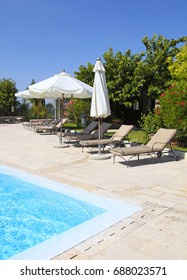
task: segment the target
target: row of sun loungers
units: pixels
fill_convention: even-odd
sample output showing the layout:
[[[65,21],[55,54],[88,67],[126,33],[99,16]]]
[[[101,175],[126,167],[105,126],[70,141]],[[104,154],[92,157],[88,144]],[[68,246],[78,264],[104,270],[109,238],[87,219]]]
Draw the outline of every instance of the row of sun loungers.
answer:
[[[132,142],[129,147],[124,147],[124,141],[126,138],[129,144],[128,135],[133,128],[133,125],[122,125],[114,134],[111,138],[104,138],[100,140],[98,138],[98,129],[92,134],[78,135],[76,138],[74,134],[72,138],[78,140],[81,147],[82,147],[82,152],[84,148],[89,148],[91,151],[100,144],[103,148],[103,152],[106,145],[112,155],[114,164],[117,156],[121,158],[126,162],[128,167],[129,162],[133,157],[137,157],[139,161],[140,156],[149,156],[153,159],[156,157],[161,157],[162,155],[166,155],[172,157],[177,161],[179,160],[179,156],[174,152],[171,145],[171,141],[177,133],[176,129],[172,129],[160,128],[154,136],[150,139],[146,145],[138,144],[133,145]],[[111,126],[112,124],[102,123],[102,136]],[[165,150],[166,146],[168,148]]]
[[[98,134],[99,132],[97,127],[98,123],[93,120],[85,130],[79,133],[78,132],[70,133],[63,133],[64,141],[77,141],[82,148],[82,152],[87,147],[91,152],[95,148],[100,144],[104,152],[105,146],[109,150],[112,155],[113,161],[115,164],[115,159],[117,156],[126,161],[128,167],[130,159],[136,156],[139,160],[141,156],[150,156],[153,160],[155,156],[156,157],[161,157],[162,155],[166,155],[175,158],[175,160],[179,160],[178,156],[173,150],[171,145],[171,141],[176,134],[177,130],[173,129],[160,128],[155,135],[151,138],[149,142],[145,145],[134,143],[130,143],[128,136],[133,129],[133,125],[123,125],[114,133],[112,137],[108,138],[104,138],[104,134],[108,131],[112,124],[103,122],[101,127],[102,133],[101,132],[102,138],[100,141],[98,138]],[[123,148],[125,139],[129,145],[124,147]],[[167,150],[164,149],[167,147]]]
[[[52,120],[30,120],[30,122],[27,122],[23,123],[23,125],[24,127],[37,133],[46,134],[57,134],[60,130],[61,126],[62,126],[66,123],[68,119],[66,118],[58,118],[60,119]]]
[[[112,137],[106,137],[105,135],[112,125],[111,123],[102,122],[101,127],[101,140],[98,139],[99,135],[98,121],[92,121],[83,131],[79,132],[58,132],[60,127],[68,120],[66,119],[59,119],[49,125],[41,125],[35,126],[34,131],[40,133],[56,133],[59,138],[62,136],[63,142],[67,142],[78,143],[82,148],[82,152],[86,147],[92,152],[99,144],[105,152],[105,148],[107,147],[107,151],[110,151],[112,159],[114,164],[116,157],[120,157],[122,160],[126,161],[128,167],[130,159],[136,156],[139,160],[141,156],[150,156],[153,160],[155,156],[156,157],[160,157],[163,155],[168,155],[172,157],[179,161],[178,155],[172,150],[171,141],[176,134],[177,130],[173,129],[160,128],[154,136],[150,140],[146,145],[134,145],[131,143],[129,147],[124,146],[124,141],[126,138],[129,144],[128,135],[133,130],[133,125],[123,125],[114,133]],[[167,146],[167,151],[164,150]]]
[[[55,134],[59,132],[62,125],[62,128],[65,123],[66,123],[68,119],[66,118],[61,119],[62,118],[55,120],[55,121],[48,125],[40,125],[35,127],[34,131],[38,133],[43,133],[52,134],[56,133]]]
[[[25,129],[32,130],[34,130],[35,127],[41,125],[48,125],[54,120],[50,119],[32,119],[28,122],[24,122],[22,123]]]

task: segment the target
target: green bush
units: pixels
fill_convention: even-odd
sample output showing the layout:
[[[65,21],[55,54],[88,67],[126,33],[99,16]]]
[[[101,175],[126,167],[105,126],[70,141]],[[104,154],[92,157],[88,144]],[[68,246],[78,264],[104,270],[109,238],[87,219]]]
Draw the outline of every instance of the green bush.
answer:
[[[177,133],[176,137],[180,142],[187,143],[187,82],[181,81],[173,84],[160,96],[159,103],[160,104],[159,108],[155,109],[154,112],[149,111],[148,115],[142,115],[139,124],[145,134],[146,140],[147,140],[150,134],[153,134],[161,127],[176,129]]]
[[[81,122],[83,117],[86,122],[89,122],[90,116],[90,100],[75,99],[71,99],[65,106],[64,115],[70,119],[71,121],[75,122],[75,123],[78,127],[82,127],[82,126],[87,124],[85,122],[84,124]]]
[[[143,114],[142,113],[141,119],[139,123],[139,124],[145,135],[145,141],[149,141],[148,140],[150,137],[150,135],[156,133],[158,129],[162,127],[162,121],[159,109],[155,109],[154,112],[149,111],[147,115]]]
[[[41,103],[33,103],[31,109],[29,111],[29,118],[40,118],[38,119],[42,118],[40,119],[46,118],[47,111],[45,106]]]
[[[160,97],[161,115],[162,120],[164,127],[169,128],[173,128],[177,129],[177,137],[179,141],[187,142],[187,82],[182,81],[171,85]]]

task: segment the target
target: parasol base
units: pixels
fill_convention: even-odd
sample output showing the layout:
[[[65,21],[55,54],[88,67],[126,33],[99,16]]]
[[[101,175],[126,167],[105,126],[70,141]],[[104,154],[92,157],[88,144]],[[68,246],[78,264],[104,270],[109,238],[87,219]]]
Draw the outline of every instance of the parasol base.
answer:
[[[90,159],[95,160],[105,160],[111,158],[111,155],[109,154],[94,154],[96,155],[92,155],[91,154]]]
[[[63,143],[61,144],[57,145],[59,146],[52,146],[55,148],[68,148],[70,146],[68,144]]]

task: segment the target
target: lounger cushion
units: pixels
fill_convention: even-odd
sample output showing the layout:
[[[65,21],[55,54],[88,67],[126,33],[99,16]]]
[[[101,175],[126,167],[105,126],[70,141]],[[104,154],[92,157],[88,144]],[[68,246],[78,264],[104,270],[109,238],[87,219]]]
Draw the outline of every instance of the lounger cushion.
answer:
[[[111,149],[111,152],[115,155],[123,156],[134,155],[142,154],[147,153],[152,153],[156,152],[161,151],[167,146],[173,137],[176,133],[176,130],[174,129],[170,129],[160,128],[157,132],[146,145],[135,146],[120,148],[115,148]]]
[[[153,151],[152,147],[149,147],[145,145],[141,145],[143,146],[126,147],[122,148],[115,148],[111,149],[111,152],[116,155],[122,156],[135,155],[147,153],[152,153]],[[156,152],[160,151],[160,149],[155,147],[154,152]]]
[[[121,125],[121,126],[111,138],[103,139],[102,139],[99,141],[98,139],[87,141],[80,141],[80,144],[84,147],[89,147],[96,146],[100,143],[101,145],[120,144],[125,138],[133,128],[133,125]],[[86,140],[85,138],[84,140]]]

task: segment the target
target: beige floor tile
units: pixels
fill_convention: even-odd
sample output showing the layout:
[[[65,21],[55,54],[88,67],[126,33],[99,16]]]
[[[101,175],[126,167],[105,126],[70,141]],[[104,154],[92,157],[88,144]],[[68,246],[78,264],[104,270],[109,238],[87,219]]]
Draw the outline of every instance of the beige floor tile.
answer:
[[[164,158],[156,159],[153,165],[150,159],[132,160],[128,169],[122,160],[117,159],[115,164],[112,163],[112,159],[101,161],[95,161],[90,159],[90,154],[86,152],[82,153],[80,148],[71,147],[62,149],[53,147],[58,145],[58,138],[54,135],[39,135],[23,128],[21,124],[4,125],[0,123],[0,145],[1,149],[0,156],[0,165],[3,165],[25,171],[31,174],[43,177],[94,193],[118,200],[122,200],[142,207],[142,210],[102,232],[69,250],[57,256],[53,259],[96,259],[100,260],[121,259],[187,259],[187,183],[187,163],[186,159],[177,162],[169,158]]]

